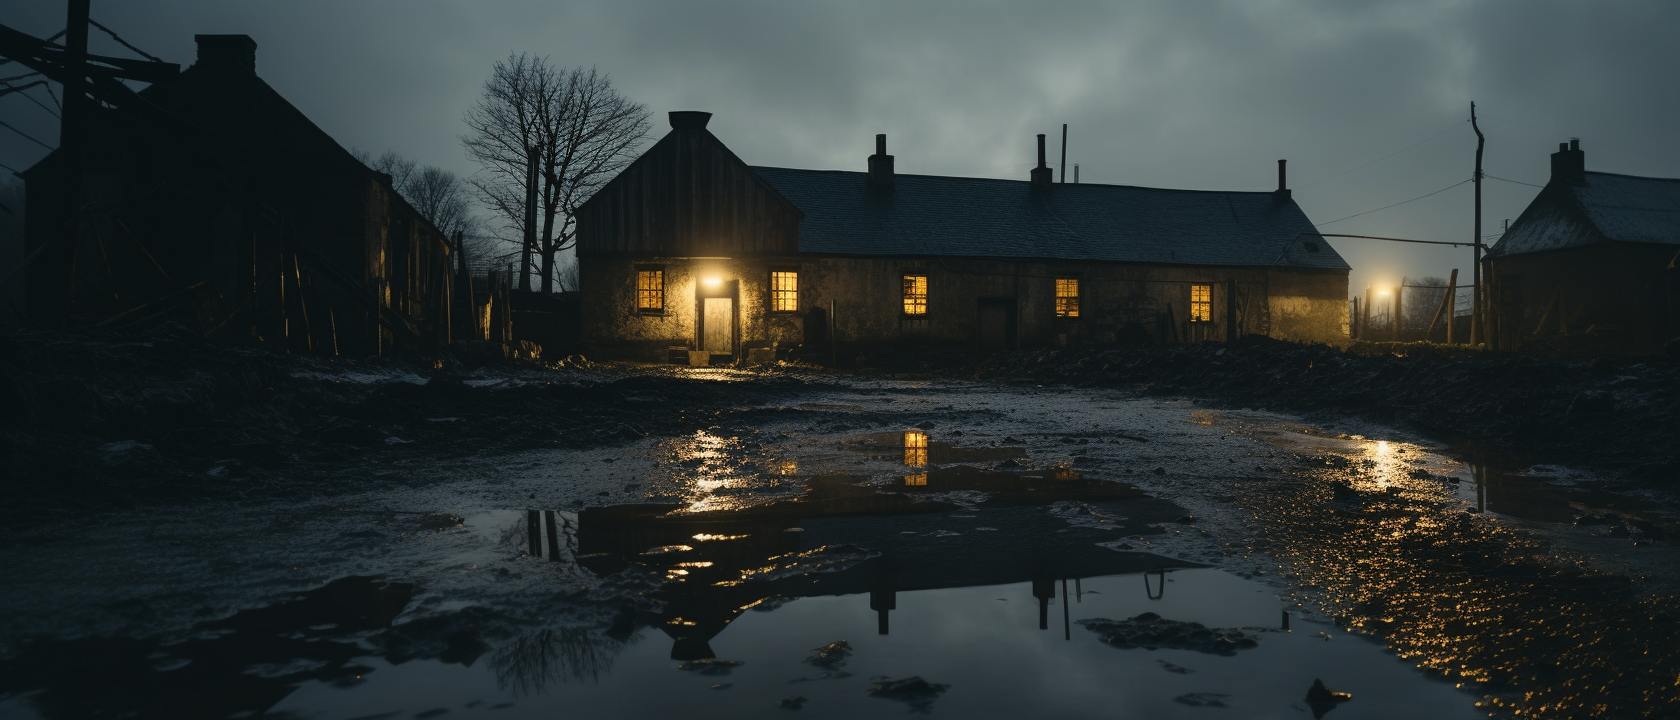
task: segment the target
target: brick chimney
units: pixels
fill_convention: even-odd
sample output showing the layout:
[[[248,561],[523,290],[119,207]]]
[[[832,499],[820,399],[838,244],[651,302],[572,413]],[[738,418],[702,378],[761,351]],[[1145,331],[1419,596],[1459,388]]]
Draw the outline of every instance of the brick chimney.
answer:
[[[887,187],[893,185],[894,173],[894,156],[886,154],[886,134],[876,134],[876,153],[868,158],[868,172],[869,182],[872,186]]]
[[[1292,197],[1292,191],[1287,187],[1286,166],[1287,159],[1278,159],[1278,186],[1274,193],[1274,199],[1278,201],[1290,200]]]
[[[254,74],[256,42],[248,35],[214,35],[200,34],[195,36],[197,47],[197,60],[196,65],[213,69],[235,71]]]
[[[1559,143],[1559,151],[1551,155],[1551,182],[1563,184],[1585,184],[1584,152],[1580,150],[1578,138],[1571,138],[1569,143]]]
[[[1037,134],[1037,166],[1030,173],[1032,187],[1047,187],[1051,185],[1053,177],[1052,170],[1046,166],[1045,143],[1045,134]]]
[[[700,130],[706,127],[712,114],[708,112],[698,111],[670,111],[668,115],[669,123],[673,130]]]

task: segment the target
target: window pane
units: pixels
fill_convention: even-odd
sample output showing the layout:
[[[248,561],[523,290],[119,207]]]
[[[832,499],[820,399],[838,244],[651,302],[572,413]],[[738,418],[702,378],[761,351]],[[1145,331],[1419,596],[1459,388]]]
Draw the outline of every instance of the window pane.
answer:
[[[798,298],[797,273],[789,271],[773,271],[771,275],[771,312],[796,312],[798,308]]]
[[[1057,317],[1079,317],[1079,291],[1077,278],[1055,278],[1055,308]]]
[[[1202,322],[1211,321],[1211,285],[1191,285],[1191,321]]]
[[[903,295],[904,313],[911,315],[922,315],[927,313],[927,275],[903,275]]]
[[[636,308],[640,311],[663,311],[663,270],[639,270],[637,274],[636,299]]]

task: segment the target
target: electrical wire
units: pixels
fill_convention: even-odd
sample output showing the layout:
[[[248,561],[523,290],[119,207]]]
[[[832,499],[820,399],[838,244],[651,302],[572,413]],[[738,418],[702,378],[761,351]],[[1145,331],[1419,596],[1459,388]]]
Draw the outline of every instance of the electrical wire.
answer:
[[[10,171],[15,174],[21,174],[21,171],[3,163],[0,163],[0,168]]]
[[[23,74],[4,78],[0,78],[0,83],[6,83],[31,77],[42,74],[39,72],[32,72]]]
[[[1378,163],[1429,142],[1458,128],[1469,120],[1465,119],[1423,140],[1341,173],[1325,178],[1304,186],[1300,189],[1310,188],[1338,178],[1364,168]]]
[[[1367,211],[1347,216],[1323,223],[1316,223],[1320,227],[1330,224],[1388,209],[1420,200],[1446,191],[1473,181],[1468,178],[1457,183],[1433,192],[1414,198],[1408,200]]]
[[[1516,184],[1543,189],[1546,186],[1517,181],[1495,176],[1493,176],[1484,172],[1483,176],[1493,179]]]
[[[94,20],[89,17],[89,23],[95,27],[105,32],[117,42],[132,51],[153,62],[165,62],[159,58],[139,49],[122,38],[113,31]]]
[[[35,138],[3,121],[0,121],[0,127],[4,127],[11,130],[19,135],[36,143],[50,150],[57,149],[52,146]]]
[[[56,118],[60,117],[58,112],[51,108],[32,96],[21,91],[36,84],[45,85],[45,81],[36,81],[38,82],[15,88],[15,93],[24,97],[48,112]],[[9,89],[15,87],[1,80],[0,84]]]

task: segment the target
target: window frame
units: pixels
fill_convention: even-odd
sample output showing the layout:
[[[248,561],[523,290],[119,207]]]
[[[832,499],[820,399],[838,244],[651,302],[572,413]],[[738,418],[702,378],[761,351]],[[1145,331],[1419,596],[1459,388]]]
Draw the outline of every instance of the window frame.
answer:
[[[768,270],[767,279],[767,306],[769,314],[784,315],[793,315],[799,313],[799,268],[787,267],[773,267]],[[792,275],[793,285],[792,290],[785,290],[777,288],[777,277],[780,274]],[[791,307],[786,309],[778,307],[778,293],[788,293],[791,300]]]
[[[1056,276],[1053,280],[1053,293],[1054,315],[1057,319],[1076,320],[1081,317],[1081,296],[1080,278],[1076,276]],[[1063,295],[1064,283],[1071,283],[1073,291],[1071,295]]]
[[[910,317],[924,318],[928,316],[929,276],[924,272],[902,272],[901,277],[901,302],[900,307],[902,315]],[[913,286],[911,281],[918,277],[920,282]]]
[[[661,265],[637,265],[634,269],[635,275],[633,286],[633,310],[637,315],[662,316],[667,313],[668,301],[668,286],[666,268]],[[643,280],[646,273],[654,273],[658,281],[658,287],[654,289],[644,287]],[[657,293],[657,307],[645,305],[643,299],[651,296],[647,293]]]
[[[1212,322],[1212,292],[1213,284],[1207,284],[1191,283],[1190,288],[1189,321],[1194,323],[1207,322]],[[1205,291],[1205,299],[1197,300],[1198,289]]]

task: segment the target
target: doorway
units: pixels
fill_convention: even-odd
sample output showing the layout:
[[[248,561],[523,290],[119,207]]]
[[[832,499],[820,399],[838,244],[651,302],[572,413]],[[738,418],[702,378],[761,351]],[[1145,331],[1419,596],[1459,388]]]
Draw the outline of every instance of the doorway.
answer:
[[[701,349],[713,355],[734,355],[734,297],[707,297],[702,299],[701,338]]]
[[[1014,346],[1016,334],[1016,302],[1014,298],[979,298],[977,309],[977,334],[980,351],[994,351]]]

